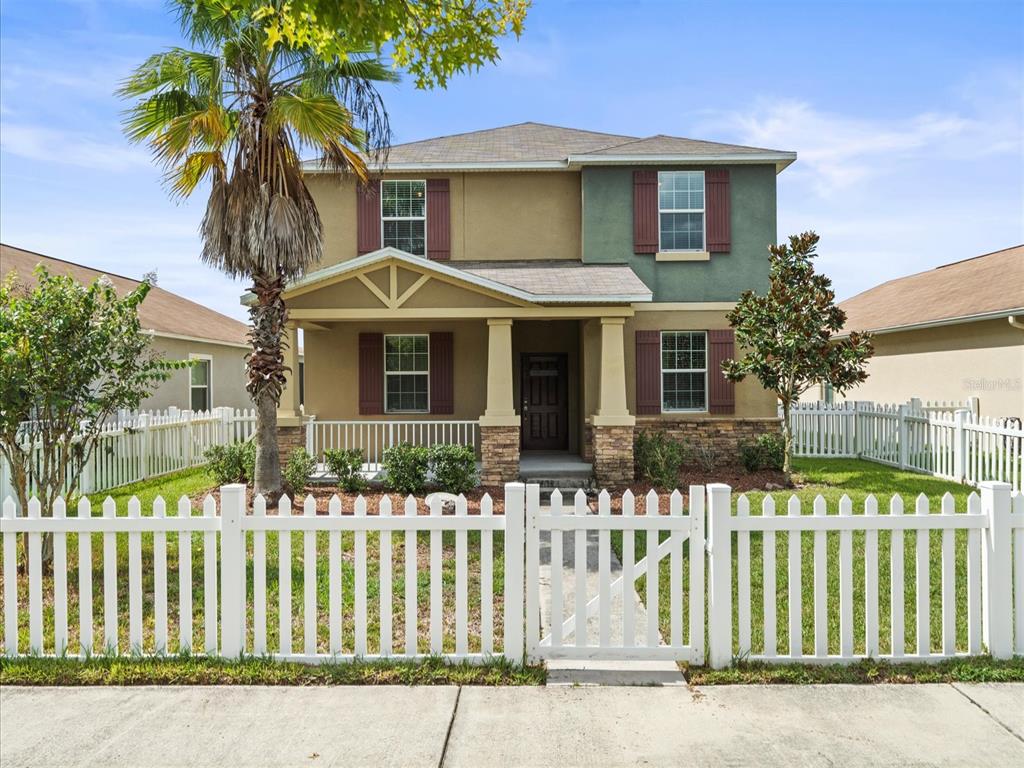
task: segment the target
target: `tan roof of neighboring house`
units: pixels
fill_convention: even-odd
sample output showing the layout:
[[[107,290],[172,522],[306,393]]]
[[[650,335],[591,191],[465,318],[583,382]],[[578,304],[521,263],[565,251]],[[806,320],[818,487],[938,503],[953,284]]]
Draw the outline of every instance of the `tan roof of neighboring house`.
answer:
[[[160,334],[191,337],[216,343],[247,344],[247,325],[161,288],[154,287],[140,306],[139,314],[142,327]],[[27,285],[34,284],[33,271],[41,263],[52,273],[70,275],[83,284],[90,283],[105,274],[121,296],[139,286],[140,281],[54,258],[0,243],[0,278],[14,270]]]
[[[386,162],[387,168],[399,170],[415,167],[438,168],[524,166],[535,168],[565,168],[586,163],[607,164],[621,154],[635,163],[646,156],[661,161],[666,159],[713,161],[717,158],[739,162],[774,162],[779,170],[795,160],[795,153],[660,135],[645,138],[575,129],[532,122],[524,123],[433,138],[391,146]],[[315,171],[321,167],[317,160],[304,163],[306,170]]]
[[[597,300],[607,296],[638,295],[650,295],[651,291],[629,267],[624,265],[597,265],[560,261],[518,261],[514,262],[448,262],[453,266],[471,274],[539,296],[571,294],[590,297]]]
[[[840,306],[848,315],[843,332],[886,329],[926,324],[1020,309],[1024,310],[1024,244],[1010,248],[941,266],[928,271],[889,281],[841,302]]]

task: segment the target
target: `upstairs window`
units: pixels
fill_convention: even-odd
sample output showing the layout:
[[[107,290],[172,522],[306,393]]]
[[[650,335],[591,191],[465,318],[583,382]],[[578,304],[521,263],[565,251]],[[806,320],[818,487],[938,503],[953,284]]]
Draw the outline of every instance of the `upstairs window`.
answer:
[[[659,216],[659,251],[705,251],[705,180],[703,171],[665,171],[658,173]]]
[[[414,413],[425,413],[429,411],[429,336],[425,334],[415,335],[385,335],[385,411],[389,413],[409,412]]]
[[[422,180],[386,180],[381,182],[382,245],[386,247],[391,246],[418,256],[426,256],[426,182]]]
[[[679,411],[707,411],[707,334],[702,331],[663,331],[661,338],[662,410],[666,412]]]

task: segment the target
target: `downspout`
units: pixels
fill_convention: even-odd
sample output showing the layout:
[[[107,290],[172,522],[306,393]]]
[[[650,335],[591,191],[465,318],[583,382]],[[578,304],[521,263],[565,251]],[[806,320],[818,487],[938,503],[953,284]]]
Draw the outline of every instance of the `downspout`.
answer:
[[[1024,331],[1024,320],[1021,319],[1021,316],[1011,315],[1007,317],[1009,324],[1013,327]]]

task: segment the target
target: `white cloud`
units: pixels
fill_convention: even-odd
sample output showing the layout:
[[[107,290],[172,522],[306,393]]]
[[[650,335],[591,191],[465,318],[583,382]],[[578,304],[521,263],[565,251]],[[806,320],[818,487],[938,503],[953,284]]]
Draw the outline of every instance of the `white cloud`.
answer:
[[[976,117],[936,111],[931,111],[896,119],[854,116],[819,110],[805,100],[785,99],[771,102],[761,101],[748,111],[712,114],[705,122],[703,133],[723,132],[737,137],[743,144],[798,151],[799,160],[793,171],[794,175],[807,176],[814,191],[822,197],[830,197],[875,177],[890,173],[907,162],[925,157],[967,159],[996,154],[1021,153],[1024,142],[1019,119],[982,120]]]
[[[118,141],[104,141],[74,132],[24,124],[5,123],[0,134],[0,150],[11,155],[34,161],[79,167],[111,172],[121,172],[153,167],[151,161],[144,148],[128,145],[123,139]]]

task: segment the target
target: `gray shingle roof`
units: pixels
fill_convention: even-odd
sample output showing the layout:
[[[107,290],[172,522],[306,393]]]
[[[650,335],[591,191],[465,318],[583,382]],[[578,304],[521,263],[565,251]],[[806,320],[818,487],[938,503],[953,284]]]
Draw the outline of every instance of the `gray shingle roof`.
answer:
[[[595,132],[531,122],[398,144],[391,147],[386,162],[387,169],[403,170],[411,167],[444,169],[478,165],[498,167],[521,165],[557,169],[589,163],[613,162],[617,156],[641,161],[645,158],[677,158],[684,163],[689,157],[698,162],[721,160],[737,162],[774,162],[779,170],[795,160],[795,153],[662,135],[643,137]],[[306,170],[315,171],[321,167],[316,160],[305,163]]]
[[[597,265],[560,261],[524,261],[509,262],[448,262],[453,266],[468,273],[539,296],[575,295],[599,300],[603,297],[640,296],[651,296],[651,291],[629,267],[624,265]]]
[[[388,157],[388,163],[421,162],[441,163],[448,162],[526,162],[563,160],[570,154],[590,153],[605,147],[635,141],[636,137],[586,131],[528,122],[514,125],[422,140],[393,146]]]

